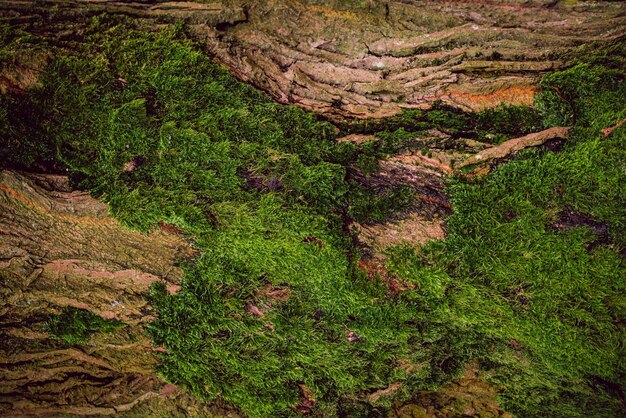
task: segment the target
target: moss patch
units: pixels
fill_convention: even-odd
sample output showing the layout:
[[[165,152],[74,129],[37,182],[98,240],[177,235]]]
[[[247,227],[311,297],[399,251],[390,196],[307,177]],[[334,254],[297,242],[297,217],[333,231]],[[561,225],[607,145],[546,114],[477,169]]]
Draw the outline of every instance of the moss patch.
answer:
[[[46,327],[52,338],[63,341],[65,345],[70,346],[87,343],[93,334],[99,332],[113,332],[126,325],[118,321],[105,319],[89,311],[82,309],[68,307],[63,309],[61,314],[51,316],[46,325]]]

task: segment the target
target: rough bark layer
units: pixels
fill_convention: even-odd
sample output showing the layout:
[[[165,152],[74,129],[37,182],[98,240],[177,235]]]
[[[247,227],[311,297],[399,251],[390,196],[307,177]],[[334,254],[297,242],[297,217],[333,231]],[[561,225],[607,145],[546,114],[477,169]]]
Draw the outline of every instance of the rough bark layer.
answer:
[[[424,164],[422,160],[414,161],[403,161],[400,155],[386,161],[381,161],[378,171],[367,177],[357,178],[358,182],[369,190],[377,191],[399,187],[409,187],[415,200],[409,208],[394,214],[386,222],[364,224],[354,223],[353,227],[358,231],[358,240],[369,249],[367,256],[379,261],[385,258],[382,254],[389,246],[395,245],[408,244],[416,246],[431,240],[443,238],[445,233],[444,224],[444,217],[451,212],[447,197],[444,192],[445,184],[445,175],[434,167],[428,164]]]
[[[624,4],[540,1],[406,1],[368,1],[346,4],[336,1],[279,1],[257,2],[246,9],[246,20],[235,26],[228,26],[221,31],[208,27],[197,27],[198,32],[205,31],[208,49],[236,75],[268,91],[281,102],[292,102],[332,117],[381,117],[396,114],[403,108],[427,107],[437,98],[468,111],[501,104],[531,104],[541,74],[562,67],[568,52],[582,43],[615,38],[624,34]]]
[[[463,375],[456,380],[443,386],[436,391],[423,391],[415,395],[412,401],[399,404],[395,406],[390,418],[435,418],[469,416],[512,418],[512,415],[502,410],[497,401],[497,392],[494,387],[487,383],[476,364],[469,364],[465,369]]]
[[[392,156],[381,162],[377,171],[369,176],[356,176],[357,181],[368,189],[376,191],[381,189],[404,186],[410,187],[416,202],[408,209],[395,214],[385,222],[369,224],[353,223],[358,233],[359,241],[369,249],[368,255],[378,262],[384,259],[382,255],[389,246],[407,244],[418,246],[435,239],[442,239],[445,235],[445,217],[451,214],[452,209],[445,191],[445,182],[449,175],[463,175],[470,178],[483,176],[500,164],[511,159],[522,150],[529,148],[543,147],[557,151],[568,138],[570,127],[554,127],[545,130],[509,140],[497,145],[488,144],[469,139],[455,139],[435,129],[425,132],[416,133],[414,141],[429,147],[428,156],[419,151],[409,151]],[[376,140],[373,135],[353,135],[341,137],[338,141],[350,141],[356,143]],[[453,141],[462,146],[455,150],[445,150],[445,144]]]
[[[144,333],[142,323],[151,318],[146,296],[151,282],[162,281],[173,287],[182,274],[177,262],[193,254],[183,238],[164,231],[158,231],[145,235],[126,229],[109,216],[106,205],[82,192],[71,191],[66,177],[53,175],[34,175],[5,170],[0,173],[0,414],[7,416],[69,413],[85,415],[118,413],[132,409],[138,404],[160,396],[174,397],[164,406],[154,399],[148,405],[166,409],[178,403],[200,410],[207,408],[157,377],[154,370],[157,360],[149,339]],[[111,334],[95,334],[87,344],[69,347],[49,337],[45,325],[50,314],[58,314],[64,306],[86,309],[103,317],[122,320],[127,326]]]
[[[543,0],[433,1],[404,0],[384,1],[363,0],[349,3],[332,0],[274,0],[251,2],[242,0],[171,2],[152,2],[97,0],[52,0],[44,3],[25,0],[2,2],[0,9],[8,18],[19,12],[45,30],[51,4],[57,7],[53,19],[90,15],[104,11],[164,21],[187,20],[194,34],[217,59],[239,78],[265,90],[280,102],[297,104],[333,119],[349,117],[381,117],[393,115],[405,108],[427,108],[437,99],[467,110],[476,110],[501,104],[530,104],[538,87],[538,80],[543,73],[562,67],[576,48],[585,43],[623,38],[626,33],[626,4],[619,2],[564,1]]]
[[[515,138],[505,142],[497,146],[488,148],[462,161],[457,167],[460,168],[471,166],[488,164],[492,162],[508,158],[525,148],[541,146],[553,141],[563,141],[567,139],[570,128],[564,127],[553,127],[540,132],[529,134],[519,138]]]

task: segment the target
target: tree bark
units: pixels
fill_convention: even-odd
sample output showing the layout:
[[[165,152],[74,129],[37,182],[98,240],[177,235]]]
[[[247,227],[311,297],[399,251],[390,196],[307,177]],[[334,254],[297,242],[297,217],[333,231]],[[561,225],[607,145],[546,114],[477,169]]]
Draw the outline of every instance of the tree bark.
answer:
[[[333,120],[391,116],[409,108],[429,108],[436,99],[465,110],[478,110],[503,104],[531,104],[542,74],[566,66],[576,50],[586,43],[615,41],[626,37],[626,4],[618,2],[557,2],[545,0],[466,1],[422,0],[358,1],[320,0],[214,1],[12,0],[0,2],[0,16],[6,21],[28,23],[44,36],[55,38],[59,46],[69,48],[80,32],[74,24],[100,12],[119,13],[145,20],[151,27],[184,19],[193,36],[236,77],[264,90],[279,102],[296,104]],[[235,412],[221,405],[207,405],[159,379],[153,371],[158,359],[142,326],[153,317],[146,296],[150,284],[163,280],[173,292],[182,274],[177,262],[194,254],[183,238],[169,231],[158,230],[146,235],[128,230],[111,218],[105,205],[82,192],[72,191],[65,176],[27,174],[6,170],[0,172],[0,414],[6,416],[52,414],[102,415],[131,411],[136,415],[173,414],[234,416]],[[440,193],[445,175],[453,170],[442,161],[415,155],[393,157],[369,181],[381,186],[396,178],[412,187],[421,200],[420,214],[428,213],[427,219],[411,215],[392,224],[363,231],[373,245],[388,246],[389,227],[414,232],[397,236],[418,244],[444,234],[442,218],[450,208]],[[82,308],[106,318],[121,320],[129,325],[115,334],[96,334],[88,344],[69,348],[50,338],[44,326],[50,314],[59,314],[64,307]],[[43,53],[20,62],[17,71],[0,69],[0,90],[26,94],[47,60]],[[479,387],[475,391],[495,400],[495,392]],[[460,389],[452,388],[460,400],[468,397]],[[439,396],[429,392],[423,398]]]
[[[186,409],[201,411],[210,408],[156,377],[154,369],[157,364],[154,348],[142,325],[152,317],[147,295],[151,283],[162,281],[174,292],[182,274],[177,262],[194,255],[184,238],[159,229],[146,235],[127,229],[109,216],[106,205],[83,192],[71,191],[66,176],[38,175],[5,170],[0,172],[0,416],[53,414],[105,415],[127,411],[144,402],[143,408],[171,409],[182,403]],[[68,347],[48,336],[45,325],[50,314],[59,314],[64,307],[74,307],[88,310],[100,316],[124,322],[127,326],[111,334],[97,334],[85,345]]]
[[[626,37],[626,4],[619,2],[597,2],[538,0],[493,0],[477,1],[455,0],[400,0],[390,1],[286,0],[250,1],[240,0],[171,2],[163,1],[64,0],[35,1],[23,0],[0,3],[0,14],[41,24],[45,30],[48,21],[70,20],[102,12],[120,13],[162,22],[186,21],[194,35],[215,58],[239,78],[266,91],[281,103],[294,103],[334,120],[391,116],[407,108],[429,108],[436,99],[466,110],[478,110],[504,104],[531,105],[541,74],[563,67],[581,45],[592,42],[608,42]]]

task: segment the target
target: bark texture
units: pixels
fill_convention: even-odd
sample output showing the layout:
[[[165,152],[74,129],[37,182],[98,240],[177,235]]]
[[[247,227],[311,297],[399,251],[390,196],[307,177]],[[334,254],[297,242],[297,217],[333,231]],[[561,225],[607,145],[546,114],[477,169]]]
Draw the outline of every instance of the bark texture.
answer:
[[[126,229],[109,216],[106,205],[84,193],[70,190],[66,177],[55,175],[37,175],[5,170],[0,172],[0,413],[6,416],[58,414],[102,415],[127,411],[144,402],[164,411],[182,403],[190,410],[208,408],[157,377],[154,370],[158,360],[142,325],[152,317],[146,298],[149,286],[156,281],[164,281],[173,291],[182,274],[177,262],[194,254],[182,237],[160,230],[145,235]],[[59,314],[63,307],[83,308],[103,317],[122,320],[127,326],[111,334],[96,334],[87,344],[71,347],[49,338],[45,325],[50,314]],[[167,404],[159,403],[159,396],[169,397]]]
[[[468,111],[505,104],[531,104],[542,74],[566,65],[571,54],[584,44],[622,39],[626,36],[626,3],[615,2],[533,0],[475,1],[439,0],[342,1],[338,0],[197,1],[51,0],[10,0],[0,2],[0,18],[32,24],[41,34],[55,39],[55,46],[70,47],[80,34],[80,24],[68,31],[69,26],[101,12],[120,13],[147,20],[151,27],[183,19],[207,51],[239,78],[262,89],[282,103],[293,103],[334,120],[391,116],[406,108],[428,108],[437,99]],[[205,405],[156,377],[153,370],[158,361],[141,325],[152,319],[145,295],[151,283],[164,280],[173,292],[182,273],[177,262],[194,254],[183,238],[163,229],[146,235],[127,230],[109,217],[106,206],[82,192],[72,191],[64,176],[26,174],[6,170],[0,172],[0,416],[59,414],[103,415],[129,411],[136,416],[230,416],[236,413],[223,407]],[[450,160],[458,156],[434,149],[432,158],[416,153],[396,156],[382,163],[379,172],[361,180],[373,189],[408,184],[419,198],[419,207],[384,225],[355,225],[375,254],[389,245],[407,241],[416,245],[444,235],[443,217],[451,209],[442,191],[445,177],[453,171]],[[495,390],[484,385],[472,369],[441,392],[419,394],[413,403],[396,406],[397,416],[451,416],[483,412],[489,416],[503,415],[495,402]],[[103,317],[120,320],[129,325],[115,334],[98,334],[86,345],[68,348],[49,338],[44,325],[49,316],[68,306],[86,309]],[[26,94],[50,56],[40,52],[0,72],[0,90]],[[536,146],[565,135],[565,131],[535,134],[485,150],[467,160],[467,165],[499,160],[526,146]],[[447,140],[437,131],[423,141]],[[391,291],[402,291],[402,284],[389,280]],[[354,135],[344,140],[363,141],[368,137]],[[376,270],[379,260],[374,258],[371,269]],[[475,153],[482,144],[470,144]],[[464,407],[447,408],[450,403]]]
[[[216,58],[238,77],[266,91],[281,103],[294,103],[333,119],[392,116],[405,108],[427,108],[437,99],[466,110],[477,110],[502,104],[531,104],[542,74],[564,66],[573,52],[584,43],[622,39],[626,33],[626,5],[621,2],[533,0],[498,0],[476,1],[452,0],[392,0],[388,1],[288,0],[248,1],[240,0],[171,2],[163,1],[51,0],[44,2],[24,0],[3,2],[0,6],[2,14],[44,23],[51,16],[50,7],[55,6],[53,19],[71,18],[103,12],[120,13],[161,21],[187,20],[194,34]]]
[[[368,1],[344,3],[337,1],[281,1],[255,2],[245,10],[246,20],[220,31],[198,26],[198,32],[204,32],[208,49],[236,75],[266,90],[281,102],[290,102],[332,117],[382,117],[396,114],[403,108],[426,108],[437,99],[469,111],[502,104],[531,104],[541,73],[562,67],[573,47],[594,40],[607,40],[624,35],[624,5],[589,3],[567,6],[566,2],[513,0],[509,1]]]
[[[564,127],[555,127],[539,132],[530,134],[522,137],[509,140],[497,146],[488,148],[462,161],[457,167],[460,168],[471,166],[488,164],[492,162],[509,158],[525,148],[541,146],[551,141],[563,141],[567,139],[570,128]]]

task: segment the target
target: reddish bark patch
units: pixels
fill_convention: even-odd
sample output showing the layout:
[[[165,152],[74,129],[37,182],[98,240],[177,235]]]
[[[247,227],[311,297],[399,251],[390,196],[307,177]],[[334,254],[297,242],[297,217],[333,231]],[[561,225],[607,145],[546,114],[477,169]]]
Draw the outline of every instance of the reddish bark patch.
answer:
[[[27,94],[27,91],[23,89],[18,85],[7,78],[7,77],[0,75],[0,93],[4,94],[11,93],[22,95]]]
[[[257,293],[257,297],[264,299],[267,303],[272,304],[272,302],[283,302],[287,300],[293,293],[293,291],[289,289],[281,287],[276,287],[268,283],[261,288]]]
[[[310,389],[303,384],[298,384],[300,392],[300,403],[292,407],[294,410],[304,415],[308,415],[313,413],[313,408],[316,403],[313,393]]]
[[[158,226],[164,231],[177,235],[183,235],[186,233],[183,229],[176,225],[163,222],[164,221],[159,221]]]
[[[310,243],[311,243],[319,247],[320,249],[324,247],[324,244],[322,240],[314,236],[308,236],[303,239],[303,242]]]
[[[177,293],[181,291],[182,290],[182,286],[174,284],[167,284],[166,287],[167,292],[172,295]]]
[[[143,164],[145,160],[145,158],[141,156],[137,156],[123,165],[122,170],[125,172],[132,172]]]
[[[569,208],[567,208],[558,213],[556,221],[551,225],[554,230],[558,231],[562,231],[577,227],[588,227],[596,237],[588,246],[588,251],[599,245],[603,245],[611,243],[611,238],[608,224],[595,219],[590,215],[575,211]]]
[[[166,384],[161,388],[160,395],[162,397],[166,397],[180,390],[177,386],[170,384]]]
[[[529,85],[525,86],[506,87],[487,93],[473,93],[460,91],[451,89],[446,92],[441,94],[439,98],[448,98],[452,105],[474,111],[479,111],[503,105],[529,106],[533,104],[535,95],[540,89],[536,86]]]
[[[259,318],[264,316],[264,312],[255,305],[250,303],[246,305],[246,311],[251,314]]]
[[[348,342],[352,343],[356,342],[360,342],[364,339],[355,332],[350,330],[346,330],[346,337]]]
[[[373,135],[363,134],[349,134],[349,135],[341,137],[337,139],[337,142],[351,142],[357,144],[361,144],[370,141],[375,141],[376,139],[377,138]]]
[[[386,268],[380,263],[374,260],[360,259],[358,263],[359,268],[366,273],[369,279],[373,280],[377,278],[387,287],[387,295],[395,300],[402,292],[415,288],[412,284],[405,279],[400,279],[395,275],[389,274]]]
[[[602,130],[603,133],[605,138],[609,136],[612,132],[620,127],[625,123],[626,123],[626,118],[623,119],[615,125],[611,127],[606,128]]]

